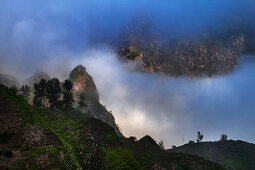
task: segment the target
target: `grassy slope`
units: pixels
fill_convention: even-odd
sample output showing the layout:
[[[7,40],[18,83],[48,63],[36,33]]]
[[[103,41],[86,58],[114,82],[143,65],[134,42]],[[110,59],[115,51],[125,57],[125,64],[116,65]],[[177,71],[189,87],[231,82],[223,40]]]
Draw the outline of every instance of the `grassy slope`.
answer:
[[[207,142],[191,144],[186,144],[182,146],[170,150],[170,152],[180,152],[195,155],[197,155],[205,158],[219,163],[226,168],[231,168],[237,170],[253,170],[255,166],[255,146],[254,144],[250,144],[246,142],[229,140],[230,141],[220,142]]]
[[[0,99],[5,101],[10,105],[8,106],[17,110],[12,112],[22,112],[25,122],[25,126],[41,126],[52,131],[60,139],[64,146],[40,146],[29,154],[25,159],[17,163],[17,165],[12,169],[24,169],[24,167],[40,169],[47,165],[47,168],[56,167],[63,169],[75,169],[79,168],[88,169],[151,169],[155,161],[159,165],[167,168],[188,169],[211,169],[216,166],[218,170],[223,168],[214,163],[195,156],[191,156],[183,154],[176,154],[166,153],[156,146],[147,146],[150,148],[144,148],[144,143],[134,143],[125,138],[119,137],[116,133],[113,128],[99,120],[90,118],[85,114],[75,110],[72,110],[68,112],[60,111],[53,111],[43,108],[35,108],[30,105],[20,96],[15,95],[15,93],[4,86],[0,84]],[[61,157],[65,157],[59,163]]]

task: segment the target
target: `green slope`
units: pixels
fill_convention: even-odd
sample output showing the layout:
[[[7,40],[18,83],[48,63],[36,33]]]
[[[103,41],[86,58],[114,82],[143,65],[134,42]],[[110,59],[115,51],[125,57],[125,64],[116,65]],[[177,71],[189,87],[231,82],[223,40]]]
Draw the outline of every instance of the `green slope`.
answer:
[[[186,144],[177,148],[169,150],[170,153],[174,152],[180,153],[178,152],[189,154],[196,155],[210,160],[218,163],[228,169],[241,170],[254,170],[255,166],[255,145],[243,141],[239,141],[229,140],[228,141],[210,142],[206,142],[191,144]]]

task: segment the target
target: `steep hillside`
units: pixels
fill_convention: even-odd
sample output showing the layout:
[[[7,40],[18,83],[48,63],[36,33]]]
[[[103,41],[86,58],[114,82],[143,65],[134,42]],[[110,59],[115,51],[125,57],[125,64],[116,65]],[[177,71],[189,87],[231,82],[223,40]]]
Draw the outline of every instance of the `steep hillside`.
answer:
[[[255,166],[255,145],[246,142],[229,140],[230,141],[218,142],[206,142],[191,144],[186,144],[177,148],[169,150],[169,152],[173,153],[173,152],[177,153],[181,152],[182,153],[195,155],[200,156],[204,158],[218,163],[225,167],[226,169],[241,170],[253,170]]]
[[[197,157],[180,154],[173,154],[160,151],[154,140],[154,145],[147,145],[145,140],[139,140],[144,143],[133,146],[141,148],[147,147],[147,151],[134,152],[131,146],[132,142],[128,145],[126,141],[130,141],[117,135],[113,128],[99,120],[90,118],[84,113],[74,110],[68,112],[62,111],[52,111],[41,108],[35,108],[28,104],[21,96],[17,96],[13,91],[0,84],[0,118],[1,134],[0,148],[1,154],[0,169],[93,169],[164,169],[162,165],[167,165],[166,169],[192,169],[211,169],[217,167],[217,169],[223,169],[215,163]],[[165,153],[158,157],[159,161],[153,159],[154,151],[157,156],[158,152]],[[164,154],[168,156],[165,160]]]
[[[243,28],[239,25],[227,25],[219,31],[209,31],[201,35],[197,38],[180,37],[172,38],[176,35],[164,35],[153,26],[148,16],[147,18],[137,19],[129,25],[123,33],[120,39],[120,45],[118,49],[121,56],[123,56],[124,60],[130,61],[136,63],[136,70],[148,72],[159,72],[175,76],[191,76],[195,77],[206,76],[211,76],[217,74],[224,74],[233,70],[239,63],[242,53],[254,51],[250,42],[254,42],[254,33],[247,28]]]

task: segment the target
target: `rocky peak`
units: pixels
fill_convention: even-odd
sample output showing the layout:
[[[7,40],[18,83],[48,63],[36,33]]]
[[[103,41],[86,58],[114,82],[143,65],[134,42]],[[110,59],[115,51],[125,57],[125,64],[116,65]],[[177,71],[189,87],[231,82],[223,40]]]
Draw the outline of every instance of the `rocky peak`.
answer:
[[[33,86],[34,83],[39,83],[41,79],[49,80],[50,78],[50,76],[45,72],[38,70],[32,75],[34,76],[32,76],[26,80],[25,79],[25,83],[29,85],[29,86]]]
[[[69,76],[69,79],[73,81],[74,86],[73,88],[76,93],[83,93],[87,96],[96,100],[99,101],[99,96],[97,91],[96,86],[94,82],[92,77],[86,72],[86,68],[84,66],[80,65],[76,66],[71,72]]]

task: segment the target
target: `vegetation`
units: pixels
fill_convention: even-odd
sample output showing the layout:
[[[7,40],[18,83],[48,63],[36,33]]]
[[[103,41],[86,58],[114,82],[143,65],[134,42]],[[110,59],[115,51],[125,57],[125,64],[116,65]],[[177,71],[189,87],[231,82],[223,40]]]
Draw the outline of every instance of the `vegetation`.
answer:
[[[79,168],[88,169],[151,169],[155,161],[160,165],[165,166],[164,162],[168,162],[162,157],[166,156],[168,161],[173,162],[168,165],[177,164],[178,168],[184,167],[187,169],[191,169],[195,167],[219,167],[218,165],[200,158],[197,158],[185,155],[175,154],[169,154],[159,148],[158,144],[154,141],[152,146],[141,153],[139,151],[141,147],[140,144],[147,147],[147,143],[141,143],[141,140],[137,141],[138,145],[129,145],[125,142],[131,139],[128,139],[118,136],[113,128],[99,120],[90,118],[88,114],[80,112],[74,109],[70,109],[69,111],[51,110],[41,107],[32,107],[22,96],[18,96],[12,91],[0,84],[0,101],[8,104],[5,109],[11,109],[7,112],[14,113],[22,112],[25,123],[24,126],[27,127],[39,126],[49,130],[55,134],[61,142],[55,146],[49,145],[40,146],[30,152],[28,156],[24,159],[19,161],[12,169],[22,169],[26,168],[35,169],[39,169],[43,168],[50,169],[56,167],[63,169],[75,169]],[[189,161],[197,162],[197,165],[193,165]],[[131,140],[133,142],[137,143],[135,140]],[[152,156],[148,151],[153,153]]]
[[[221,141],[223,142],[228,140],[228,136],[226,134],[222,134],[220,140]]]
[[[33,101],[33,105],[37,107],[45,105],[44,104],[43,102],[46,97],[46,87],[47,81],[45,79],[41,79],[39,83],[35,83],[34,86],[34,96],[35,94]]]
[[[22,85],[20,89],[20,94],[28,101],[29,100],[29,96],[31,91],[30,87],[27,85]]]
[[[48,100],[49,98],[50,107],[52,108],[56,108],[58,103],[58,100],[60,96],[61,90],[60,83],[59,79],[55,78],[51,78],[53,79],[48,80],[46,84],[46,93]]]
[[[202,142],[203,138],[203,136],[199,130],[197,133],[197,143]]]
[[[63,103],[65,104],[65,108],[68,110],[70,110],[72,108],[74,100],[73,97],[72,90],[73,86],[73,82],[70,80],[65,80],[64,84],[63,85],[64,90],[63,95]]]

